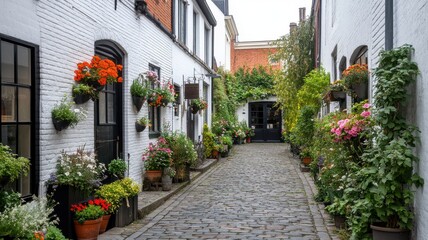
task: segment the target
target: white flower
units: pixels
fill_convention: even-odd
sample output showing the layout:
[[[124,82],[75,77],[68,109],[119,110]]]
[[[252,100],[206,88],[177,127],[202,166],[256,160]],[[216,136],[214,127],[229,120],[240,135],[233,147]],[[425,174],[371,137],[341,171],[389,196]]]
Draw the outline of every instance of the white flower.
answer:
[[[64,174],[65,176],[69,176],[70,173],[69,172],[65,172]]]
[[[82,176],[82,174],[80,172],[76,173],[80,176]]]
[[[74,113],[79,114],[81,112],[80,109],[74,109]]]

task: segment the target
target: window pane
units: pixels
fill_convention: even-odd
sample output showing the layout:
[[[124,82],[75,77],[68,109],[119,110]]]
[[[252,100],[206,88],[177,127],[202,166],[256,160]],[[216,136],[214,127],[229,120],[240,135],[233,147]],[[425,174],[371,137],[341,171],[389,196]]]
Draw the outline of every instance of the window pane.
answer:
[[[20,156],[28,158],[32,157],[31,156],[31,126],[29,125],[19,125],[18,128],[18,150],[17,154]]]
[[[3,125],[2,128],[2,144],[7,145],[11,148],[14,153],[16,153],[16,126],[12,125]]]
[[[31,53],[29,48],[19,46],[17,47],[18,73],[17,71],[18,77],[18,83],[22,84],[31,85]]]
[[[1,42],[1,50],[0,48],[1,56],[1,81],[4,82],[14,82],[14,45],[10,43],[2,41]]]
[[[105,95],[107,95],[103,92],[101,92],[99,93],[98,108],[99,120],[99,124],[105,124],[106,122],[106,102]]]
[[[18,107],[19,105],[18,112],[18,117],[19,122],[30,122],[31,120],[31,105],[30,101],[31,97],[31,90],[28,88],[18,88]]]
[[[21,176],[20,185],[20,192],[22,196],[26,196],[31,195],[30,189],[31,183],[30,178],[31,180],[31,174],[30,172],[25,176]]]
[[[108,123],[115,123],[115,111],[114,98],[114,94],[107,94],[107,107]]]
[[[15,122],[16,120],[16,88],[14,87],[6,86],[2,86],[2,104],[1,108],[2,118],[2,122]]]

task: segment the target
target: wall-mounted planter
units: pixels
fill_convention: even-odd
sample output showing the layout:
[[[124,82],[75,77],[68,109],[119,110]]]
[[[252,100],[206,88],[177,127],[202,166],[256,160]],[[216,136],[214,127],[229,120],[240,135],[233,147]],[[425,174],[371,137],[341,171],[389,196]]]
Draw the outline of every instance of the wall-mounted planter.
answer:
[[[358,99],[365,100],[363,99],[368,99],[368,84],[366,83],[363,83],[359,84],[352,84],[352,89],[355,93]]]
[[[57,131],[62,131],[63,129],[67,129],[70,125],[71,123],[69,121],[57,120],[59,119],[52,118],[52,121],[54,126]]]
[[[144,103],[146,99],[143,97],[136,96],[132,96],[132,101],[134,106],[136,107],[137,111],[138,112],[139,112]]]
[[[83,104],[90,100],[91,98],[92,97],[88,94],[74,94],[73,99],[76,104]]]
[[[145,130],[146,126],[147,125],[142,125],[136,122],[135,124],[136,130],[137,132],[141,132]]]
[[[200,109],[198,107],[192,106],[191,105],[190,109],[193,114],[197,114],[198,113]]]

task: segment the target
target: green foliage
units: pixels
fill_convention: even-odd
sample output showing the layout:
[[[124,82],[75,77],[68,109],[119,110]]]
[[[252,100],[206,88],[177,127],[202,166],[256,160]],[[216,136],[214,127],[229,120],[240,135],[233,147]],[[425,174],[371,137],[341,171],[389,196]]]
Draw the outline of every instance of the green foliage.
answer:
[[[21,198],[20,200],[21,195],[18,193],[11,191],[0,191],[0,214],[8,208],[12,208],[21,204]]]
[[[124,175],[127,168],[125,161],[122,159],[113,159],[108,165],[108,172],[112,175],[120,179],[124,178]]]
[[[145,98],[148,96],[149,90],[148,84],[146,80],[144,78],[142,74],[140,74],[137,79],[134,79],[132,85],[131,83],[130,91],[132,96],[135,96]]]
[[[73,85],[72,90],[72,96],[81,95],[90,95],[92,99],[97,99],[98,93],[99,92],[95,91],[93,87],[83,83],[79,83],[81,84]]]
[[[237,102],[242,103],[249,99],[256,100],[263,99],[267,98],[272,95],[273,91],[274,79],[272,72],[272,70],[267,70],[264,66],[260,66],[251,70],[247,68],[240,68],[236,71],[235,75],[235,79],[238,88],[235,90]]]
[[[423,183],[423,179],[413,172],[413,164],[419,161],[412,151],[416,144],[416,127],[408,124],[401,111],[407,98],[407,86],[414,81],[419,71],[417,65],[410,59],[413,49],[410,45],[406,45],[389,51],[382,52],[379,65],[375,72],[377,79],[374,101],[376,108],[374,121],[376,126],[373,130],[375,142],[371,148],[365,151],[363,158],[365,165],[356,175],[356,187],[350,189],[345,193],[344,197],[355,200],[351,209],[350,220],[353,238],[362,238],[367,231],[368,224],[373,221],[382,221],[389,227],[407,229],[411,229],[413,214],[409,209],[413,202],[413,192],[409,189],[413,186],[420,187]]]
[[[288,35],[282,37],[275,43],[278,47],[278,52],[271,57],[275,60],[284,62],[285,68],[283,74],[275,77],[274,93],[278,98],[279,105],[283,111],[285,130],[290,131],[296,123],[299,110],[299,104],[297,100],[297,93],[304,84],[304,78],[313,68],[314,63],[313,62],[313,26],[311,21],[307,20],[300,23],[298,27]]]
[[[190,138],[187,137],[186,134],[179,132],[170,133],[168,132],[163,132],[162,135],[168,143],[168,145],[172,151],[172,157],[174,166],[180,166],[188,164],[193,165],[197,162],[197,154],[193,143]]]
[[[0,143],[0,181],[2,177],[8,180],[8,182],[12,182],[16,180],[21,174],[26,175],[28,172],[30,168],[30,161],[27,159],[23,157],[17,157],[17,155],[12,153],[12,151],[9,146],[4,145]]]
[[[231,136],[225,135],[223,136],[221,136],[220,141],[223,145],[228,145],[226,146],[232,147],[233,145],[233,141]]]
[[[136,122],[140,125],[146,126],[150,126],[151,124],[151,123],[150,119],[149,119],[145,117],[142,117],[138,119],[137,120]]]
[[[148,147],[145,151],[143,155],[143,159],[145,168],[145,170],[161,170],[170,166],[172,162],[172,152],[168,145],[168,143],[166,139],[162,137],[160,137],[157,142],[156,144],[151,143],[150,142]]]
[[[49,226],[47,229],[46,235],[45,236],[45,240],[66,240],[65,236],[62,234],[61,230],[54,226]]]
[[[0,237],[8,236],[13,237],[19,239],[32,239],[35,232],[41,231],[52,225],[57,223],[57,220],[52,220],[53,208],[48,202],[46,198],[38,198],[34,197],[32,201],[21,205],[17,205],[13,207],[8,207],[0,216]]]
[[[115,213],[121,205],[122,199],[134,196],[138,194],[140,188],[138,184],[133,181],[129,178],[124,178],[124,179],[116,181],[112,183],[101,186],[98,191],[97,189],[96,195],[105,200],[111,205],[107,213]]]
[[[94,205],[88,205],[84,210],[80,211],[76,211],[75,214],[74,218],[81,224],[86,221],[89,220],[93,220],[98,219],[104,215],[104,212],[100,206]]]
[[[67,122],[73,127],[74,126],[81,120],[83,120],[86,116],[85,111],[84,113],[82,109],[72,109],[72,102],[67,102],[67,98],[68,97],[64,96],[60,104],[55,105],[51,112],[52,116],[52,118],[60,121]]]
[[[302,145],[309,146],[311,145],[313,136],[315,131],[314,123],[314,119],[316,116],[317,111],[314,107],[308,106],[304,106],[301,110],[297,120],[297,122],[295,130],[296,138],[295,143],[302,146]]]
[[[212,133],[209,128],[207,124],[204,124],[203,131],[203,137],[204,153],[205,157],[207,158],[211,156],[213,150],[214,150],[216,142],[215,141],[215,134]]]
[[[315,69],[313,70],[305,76],[303,86],[299,90],[297,95],[299,104],[301,106],[311,106],[317,109],[321,107],[322,98],[324,94],[328,88],[330,84],[330,78],[329,74],[324,71],[326,70],[322,69]]]

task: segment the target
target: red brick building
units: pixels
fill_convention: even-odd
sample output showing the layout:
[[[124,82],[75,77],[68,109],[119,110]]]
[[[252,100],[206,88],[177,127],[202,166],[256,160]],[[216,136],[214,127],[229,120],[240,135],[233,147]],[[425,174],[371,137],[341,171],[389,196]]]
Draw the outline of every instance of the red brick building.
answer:
[[[274,62],[270,60],[269,56],[277,51],[276,46],[272,45],[272,41],[247,41],[245,42],[235,42],[234,47],[231,52],[231,71],[234,72],[241,67],[246,67],[251,69],[260,65],[270,67],[275,70],[279,70],[281,68],[281,64],[278,62]]]

